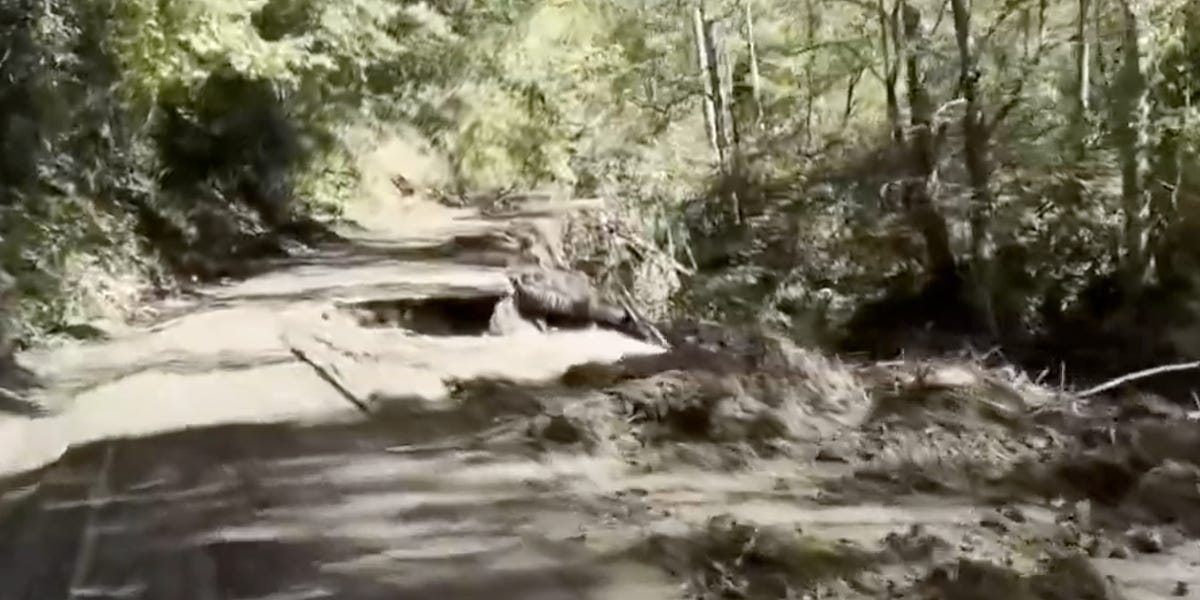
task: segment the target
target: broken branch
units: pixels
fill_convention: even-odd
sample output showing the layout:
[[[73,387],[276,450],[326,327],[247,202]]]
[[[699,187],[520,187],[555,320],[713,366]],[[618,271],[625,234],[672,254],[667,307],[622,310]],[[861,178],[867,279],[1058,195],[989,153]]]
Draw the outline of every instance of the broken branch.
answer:
[[[1074,394],[1078,397],[1084,398],[1096,395],[1132,382],[1167,373],[1196,369],[1200,369],[1200,360],[1195,362],[1172,364],[1147,369],[1127,374]]]

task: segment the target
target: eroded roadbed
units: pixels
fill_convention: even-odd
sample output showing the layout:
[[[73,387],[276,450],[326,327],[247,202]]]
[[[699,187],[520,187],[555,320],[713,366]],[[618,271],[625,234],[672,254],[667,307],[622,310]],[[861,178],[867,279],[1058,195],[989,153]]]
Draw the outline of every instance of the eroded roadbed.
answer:
[[[848,364],[762,333],[725,331],[710,349],[705,334],[670,352],[602,328],[546,330],[547,323],[497,332],[492,321],[507,292],[504,269],[447,252],[465,245],[494,259],[458,227],[395,244],[376,238],[358,254],[347,247],[211,293],[189,311],[110,341],[44,353],[41,369],[73,402],[51,418],[0,421],[3,468],[19,474],[0,483],[0,599],[66,598],[209,599],[648,599],[913,598],[1045,600],[1189,597],[1200,584],[1200,427],[1178,407],[1079,401],[1009,370],[955,361]]]
[[[400,439],[413,439],[390,424],[364,423],[340,426],[256,425],[221,426],[140,439],[104,442],[69,452],[59,463],[38,473],[36,490],[3,502],[0,523],[0,588],[5,599],[94,598],[146,598],[199,599],[224,598],[595,598],[612,582],[611,569],[636,570],[636,564],[614,564],[583,551],[578,542],[552,537],[575,521],[598,519],[606,508],[546,491],[562,487],[551,472],[525,458],[456,448],[418,455],[387,450]],[[417,418],[409,427],[425,425]]]

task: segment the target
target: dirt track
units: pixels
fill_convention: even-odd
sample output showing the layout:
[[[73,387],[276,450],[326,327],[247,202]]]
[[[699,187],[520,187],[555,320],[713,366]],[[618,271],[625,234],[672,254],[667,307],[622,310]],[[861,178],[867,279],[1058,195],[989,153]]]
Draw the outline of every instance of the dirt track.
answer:
[[[1167,489],[1195,474],[1184,464],[1200,455],[1196,426],[1167,414],[1142,419],[1140,429],[1108,431],[1110,442],[1082,444],[1103,406],[1069,407],[1054,397],[968,369],[936,368],[914,378],[907,367],[862,373],[798,350],[784,352],[782,374],[708,375],[676,371],[564,386],[546,385],[573,365],[659,351],[614,333],[596,330],[481,336],[468,324],[447,325],[435,309],[401,327],[384,317],[364,326],[361,304],[445,296],[488,301],[503,289],[503,271],[428,250],[452,236],[505,225],[450,213],[405,230],[357,234],[354,244],[288,263],[246,282],[210,289],[149,327],[124,332],[112,340],[23,356],[51,381],[46,400],[62,409],[55,417],[0,420],[0,446],[10,479],[0,489],[0,599],[109,598],[175,599],[426,598],[870,598],[1184,598],[1200,586],[1200,550],[1191,513],[1200,492]],[[1160,526],[1150,544],[1134,530]]]
[[[79,597],[196,598],[293,598],[495,597],[498,588],[518,597],[578,597],[604,583],[594,562],[524,531],[529,521],[576,513],[570,502],[558,506],[547,467],[524,457],[491,456],[448,447],[434,455],[388,451],[390,447],[465,433],[484,424],[446,404],[446,380],[488,376],[534,381],[556,376],[572,364],[655,350],[612,332],[585,331],[506,337],[412,335],[399,329],[361,329],[338,306],[378,299],[496,295],[505,288],[503,269],[462,264],[452,256],[431,260],[429,249],[453,236],[504,226],[449,213],[425,220],[425,229],[357,235],[352,247],[332,249],[231,286],[212,288],[187,304],[163,307],[169,318],[101,343],[36,352],[22,358],[51,380],[45,401],[62,411],[47,418],[5,417],[0,427],[8,472],[18,472],[53,460],[71,447],[58,462],[12,479],[0,503],[0,598],[42,599]],[[296,348],[337,372],[341,382],[386,414],[367,418],[293,353]]]
[[[570,497],[552,493],[554,475],[532,463],[479,453],[452,452],[430,455],[407,455],[386,451],[396,434],[377,425],[305,427],[286,425],[220,426],[129,441],[103,442],[71,452],[61,464],[39,473],[29,497],[9,501],[0,534],[0,576],[4,598],[353,598],[522,598],[627,597],[618,589],[602,594],[616,568],[636,573],[637,565],[604,565],[553,529],[606,508],[575,504]]]

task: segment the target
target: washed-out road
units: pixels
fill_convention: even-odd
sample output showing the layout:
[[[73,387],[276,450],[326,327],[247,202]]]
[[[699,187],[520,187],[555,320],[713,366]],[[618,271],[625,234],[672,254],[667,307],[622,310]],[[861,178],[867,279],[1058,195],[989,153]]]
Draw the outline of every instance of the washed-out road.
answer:
[[[471,324],[426,331],[362,326],[347,308],[359,303],[433,299],[489,302],[505,292],[505,271],[425,251],[453,237],[505,226],[461,211],[436,210],[393,228],[353,232],[348,242],[282,263],[249,280],[203,289],[197,297],[163,304],[153,324],[123,329],[105,340],[31,352],[21,358],[47,379],[46,401],[58,409],[49,417],[0,416],[0,600],[111,598],[164,599],[524,599],[661,597],[671,585],[642,564],[585,550],[575,539],[580,519],[602,518],[609,507],[563,491],[589,467],[471,448],[468,434],[488,427],[491,414],[466,413],[450,398],[447,382],[483,377],[535,382],[556,377],[572,364],[658,350],[616,333],[597,329],[486,335]]]

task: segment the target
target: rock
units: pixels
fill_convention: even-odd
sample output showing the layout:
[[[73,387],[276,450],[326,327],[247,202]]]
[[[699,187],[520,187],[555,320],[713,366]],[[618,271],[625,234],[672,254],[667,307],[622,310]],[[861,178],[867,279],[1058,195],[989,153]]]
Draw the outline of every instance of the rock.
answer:
[[[98,320],[91,323],[76,323],[64,325],[58,328],[55,332],[77,340],[89,341],[106,340],[113,339],[116,328],[115,324],[109,322]]]
[[[1130,465],[1127,460],[1100,452],[1086,452],[1076,455],[1065,457],[1052,467],[1051,474],[1057,479],[1081,495],[1103,505],[1116,505],[1136,486],[1140,473]]]
[[[563,375],[560,380],[563,385],[574,388],[601,388],[613,385],[622,380],[626,374],[626,370],[622,365],[594,362],[570,366]]]
[[[1182,418],[1170,420],[1150,421],[1139,423],[1132,431],[1132,446],[1136,455],[1147,464],[1159,464],[1168,461],[1178,461],[1184,463],[1195,461],[1200,454],[1200,423]]]
[[[562,444],[574,444],[583,440],[583,436],[579,428],[566,417],[563,415],[560,414],[547,417],[542,423],[540,430],[540,437],[549,441]]]
[[[1120,600],[1124,597],[1112,580],[1102,575],[1088,558],[1077,554],[1049,559],[1042,572],[1030,580],[1033,596],[989,596],[992,597],[1032,597],[1050,599],[1068,599]]]
[[[1149,528],[1136,528],[1127,534],[1128,539],[1134,550],[1147,554],[1156,554],[1161,552],[1166,548],[1162,534],[1157,529]]]
[[[1007,519],[1015,523],[1025,523],[1027,520],[1026,516],[1020,508],[1012,506],[1001,508],[1000,514]]]
[[[1200,468],[1193,463],[1174,460],[1167,460],[1143,475],[1134,494],[1127,501],[1127,506],[1147,512],[1158,522],[1176,522],[1193,533],[1200,533]]]
[[[980,525],[997,533],[1003,534],[1009,532],[1009,525],[1002,520],[1000,515],[985,515],[980,521]]]
[[[630,319],[625,310],[601,302],[596,296],[587,277],[583,273],[561,269],[534,268],[519,270],[510,274],[509,278],[514,290],[514,296],[518,310],[528,318],[537,317],[562,321],[574,324],[593,322],[614,326],[622,325]]]
[[[521,316],[512,297],[506,297],[496,304],[489,325],[488,332],[493,335],[503,336],[536,332],[540,329],[533,323]]]
[[[1110,558],[1116,549],[1115,544],[1104,536],[1098,536],[1091,541],[1087,548],[1088,555],[1093,558]]]
[[[1182,581],[1178,581],[1172,591],[1172,595],[1176,597],[1186,597],[1189,593],[1189,587],[1187,582]]]
[[[845,463],[850,462],[841,448],[831,447],[826,446],[819,449],[815,457],[815,461],[822,462]]]

